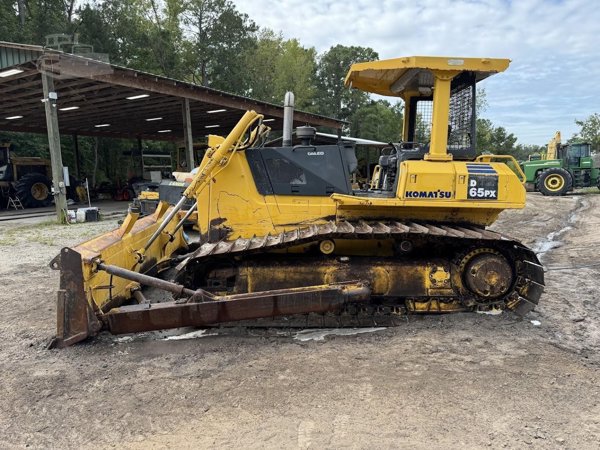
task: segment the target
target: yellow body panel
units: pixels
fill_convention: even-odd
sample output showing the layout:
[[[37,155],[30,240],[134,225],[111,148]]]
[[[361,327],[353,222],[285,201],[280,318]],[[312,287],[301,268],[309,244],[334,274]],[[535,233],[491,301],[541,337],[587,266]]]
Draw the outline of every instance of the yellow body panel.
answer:
[[[138,214],[129,214],[121,227],[72,248],[81,254],[83,262],[83,275],[89,304],[95,309],[104,310],[122,300],[131,296],[132,282],[120,278],[111,276],[105,272],[96,271],[95,262],[100,260],[104,263],[121,267],[143,273],[150,271],[157,265],[169,258],[175,250],[185,249],[187,245],[181,233],[175,233],[171,241],[167,232],[161,235],[146,252],[145,262],[139,265],[136,253],[154,232],[160,224],[169,205],[163,202],[159,204],[154,214],[138,219]],[[173,222],[166,230],[171,233],[177,222]]]
[[[504,163],[449,162],[445,163],[417,160],[402,162],[396,195],[392,198],[336,194],[329,196],[260,195],[256,187],[245,156],[241,151],[231,159],[227,170],[220,173],[200,195],[199,228],[202,234],[212,241],[223,239],[247,238],[296,229],[303,226],[339,219],[370,219],[427,220],[443,222],[466,222],[485,226],[493,223],[501,211],[508,208],[523,208],[525,204],[525,189],[513,171]],[[497,192],[492,196],[480,200],[469,198],[469,167],[493,172],[498,178]]]
[[[552,139],[548,144],[546,153],[542,159],[547,160],[553,160],[557,159],[558,149],[561,145],[561,135],[560,131],[557,131]]]
[[[159,192],[155,191],[141,191],[138,197],[139,200],[159,200]]]

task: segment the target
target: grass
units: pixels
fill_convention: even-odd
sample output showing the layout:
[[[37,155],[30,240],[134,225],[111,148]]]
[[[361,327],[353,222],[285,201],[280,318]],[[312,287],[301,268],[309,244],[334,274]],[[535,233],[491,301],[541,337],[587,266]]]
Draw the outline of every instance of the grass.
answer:
[[[90,226],[92,222],[82,223],[77,223],[64,225],[60,224],[55,219],[51,219],[31,224],[11,226],[8,224],[2,227],[0,234],[0,245],[5,247],[17,245],[25,241],[37,243],[44,245],[53,246],[57,245],[65,238],[72,236],[76,236],[77,240],[82,241],[88,240],[105,232],[102,227]],[[104,222],[108,227],[113,228],[111,222]],[[101,222],[94,222],[95,225]]]
[[[38,232],[29,236],[29,240],[35,242],[45,245],[52,246],[56,245],[53,239]]]
[[[580,194],[593,194],[597,195],[600,194],[600,189],[596,187],[584,187],[586,188],[581,188],[576,190],[575,193]]]

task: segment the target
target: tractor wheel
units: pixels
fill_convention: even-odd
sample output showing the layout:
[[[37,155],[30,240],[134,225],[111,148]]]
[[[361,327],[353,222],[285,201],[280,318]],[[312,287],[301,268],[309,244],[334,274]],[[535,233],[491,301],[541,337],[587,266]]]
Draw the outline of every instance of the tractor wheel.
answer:
[[[14,185],[15,192],[21,201],[24,207],[29,208],[49,206],[52,200],[51,189],[51,184],[49,179],[44,175],[36,173],[29,173],[20,178]]]
[[[560,196],[565,194],[572,189],[572,176],[568,171],[562,168],[550,168],[543,171],[537,178],[536,187],[538,191],[547,196]]]

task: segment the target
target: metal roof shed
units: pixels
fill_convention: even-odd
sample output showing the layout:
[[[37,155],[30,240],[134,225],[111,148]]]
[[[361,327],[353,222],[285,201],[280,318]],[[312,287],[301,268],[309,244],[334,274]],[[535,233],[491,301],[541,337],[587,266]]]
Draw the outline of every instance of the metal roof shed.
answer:
[[[204,136],[209,133],[225,134],[234,126],[246,110],[252,109],[264,115],[272,129],[282,129],[284,107],[189,83],[41,47],[0,41],[0,130],[24,132],[47,133],[52,161],[54,186],[60,186],[55,195],[58,218],[63,220],[66,203],[60,147],[60,132],[77,135],[170,141],[185,139],[189,163],[191,163],[193,136]],[[341,129],[343,121],[296,110],[294,117],[295,125],[309,125]]]

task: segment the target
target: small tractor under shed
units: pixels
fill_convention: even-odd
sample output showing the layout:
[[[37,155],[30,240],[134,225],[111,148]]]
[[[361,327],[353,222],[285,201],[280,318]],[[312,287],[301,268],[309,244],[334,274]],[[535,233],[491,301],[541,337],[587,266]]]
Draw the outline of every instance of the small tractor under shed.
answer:
[[[22,205],[26,208],[42,207],[50,205],[52,200],[51,183],[51,164],[50,160],[38,157],[20,157],[12,155],[10,143],[0,143],[0,194],[2,207],[7,205],[8,198],[18,197]]]
[[[600,168],[595,164],[591,152],[591,144],[585,143],[561,144],[561,132],[557,132],[548,145],[547,152],[532,158],[528,161],[521,162],[521,167],[526,176],[526,186],[529,190],[538,191],[547,196],[561,196],[576,188],[597,186],[600,190]]]

